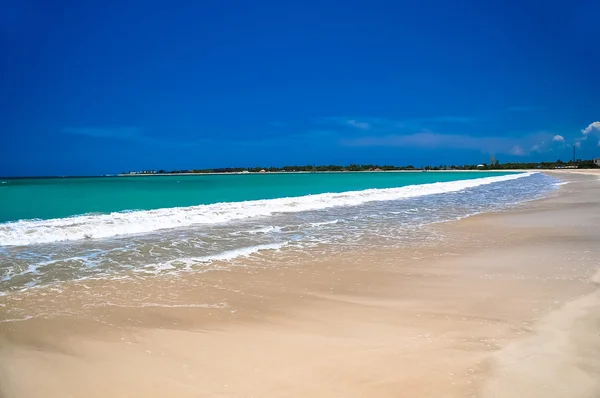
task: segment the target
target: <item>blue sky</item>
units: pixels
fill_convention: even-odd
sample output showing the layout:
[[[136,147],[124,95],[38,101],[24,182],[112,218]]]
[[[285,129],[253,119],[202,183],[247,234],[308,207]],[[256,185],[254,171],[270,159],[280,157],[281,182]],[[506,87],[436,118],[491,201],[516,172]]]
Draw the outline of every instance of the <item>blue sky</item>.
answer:
[[[0,131],[2,135],[0,175],[67,175],[112,173],[127,170],[326,163],[433,164],[486,162],[492,152],[500,161],[569,159],[573,145],[578,145],[581,158],[600,156],[600,103],[600,2],[596,1],[393,1],[193,1],[70,1],[0,0],[0,54]]]

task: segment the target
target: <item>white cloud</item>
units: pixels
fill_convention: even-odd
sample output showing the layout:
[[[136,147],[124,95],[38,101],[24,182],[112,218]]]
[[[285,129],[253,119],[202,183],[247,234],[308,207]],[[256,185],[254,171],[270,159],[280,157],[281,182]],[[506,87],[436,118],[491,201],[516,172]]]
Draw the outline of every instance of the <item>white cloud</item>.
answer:
[[[525,153],[520,145],[515,145],[510,149],[509,153],[516,156],[521,156],[525,155]]]
[[[587,126],[586,128],[582,130],[582,134],[585,136],[586,136],[595,130],[596,131],[600,132],[600,121],[595,121]]]
[[[552,140],[553,142],[557,142],[564,143],[565,141],[564,137],[560,135],[555,135]]]
[[[349,119],[346,123],[351,126],[360,129],[367,130],[371,128],[371,126],[369,123],[365,122],[361,122],[353,119]]]

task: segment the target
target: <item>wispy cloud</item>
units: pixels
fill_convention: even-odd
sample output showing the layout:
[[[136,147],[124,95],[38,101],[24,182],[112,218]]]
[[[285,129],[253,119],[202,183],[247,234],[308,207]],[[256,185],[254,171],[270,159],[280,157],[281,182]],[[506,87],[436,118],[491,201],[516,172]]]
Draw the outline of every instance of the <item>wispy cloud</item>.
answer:
[[[352,119],[350,119],[346,121],[346,124],[352,127],[354,127],[363,130],[367,130],[371,128],[371,127],[370,123],[366,122],[363,122]]]
[[[142,129],[138,127],[86,127],[82,128],[63,128],[61,131],[66,134],[81,135],[98,138],[115,138],[127,140],[139,140],[143,138]]]
[[[370,130],[391,131],[403,129],[407,132],[415,132],[426,130],[436,130],[454,128],[461,125],[475,128],[475,126],[483,126],[492,120],[507,117],[506,112],[529,112],[545,108],[537,106],[514,106],[508,108],[502,109],[485,114],[467,116],[463,115],[446,115],[399,119],[378,118],[370,117],[328,117],[317,119],[315,123],[335,126],[353,128],[357,130]]]
[[[390,146],[412,148],[443,148],[477,150],[487,153],[503,153],[518,156],[524,156],[534,152],[542,153],[558,149],[559,145],[564,146],[565,140],[563,136],[544,132],[521,135],[512,134],[490,133],[491,119],[497,116],[489,115],[482,116],[436,116],[432,117],[397,120],[382,118],[335,117],[322,119],[318,122],[327,124],[339,132],[339,144],[346,146],[372,147],[379,146]],[[510,111],[524,111],[538,109],[538,107],[527,106],[511,107]]]
[[[475,121],[477,118],[466,116],[434,116],[434,117],[394,120],[385,118],[365,117],[329,117],[317,119],[315,122],[321,124],[358,131],[365,130],[369,130],[381,132],[389,132],[402,130],[406,132],[413,132],[427,130],[433,127],[437,127],[451,125],[465,125]]]
[[[315,124],[322,125],[333,126],[339,128],[345,128],[349,131],[356,130],[380,130],[382,131],[402,127],[402,125],[397,122],[385,118],[363,117],[325,117],[314,120]]]
[[[340,144],[345,146],[362,147],[399,147],[429,149],[438,149],[440,148],[478,150],[487,153],[507,153],[518,156],[526,155],[526,151],[522,149],[522,144],[520,140],[508,137],[482,137],[457,134],[442,134],[430,132],[420,132],[412,134],[394,134],[382,136],[373,136],[345,139],[340,140]]]
[[[520,145],[516,145],[512,147],[509,152],[512,155],[519,156],[523,156],[526,154],[522,147]]]

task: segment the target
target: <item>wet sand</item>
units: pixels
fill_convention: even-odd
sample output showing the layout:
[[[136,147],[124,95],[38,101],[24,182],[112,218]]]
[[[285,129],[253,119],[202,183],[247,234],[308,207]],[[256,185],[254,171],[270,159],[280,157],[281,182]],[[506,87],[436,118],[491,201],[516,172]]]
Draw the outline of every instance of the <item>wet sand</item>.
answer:
[[[26,314],[36,310],[39,316],[28,320],[0,323],[0,397],[255,397],[339,396],[350,397],[593,397],[600,396],[600,181],[596,175],[556,173],[569,182],[549,198],[520,205],[508,211],[477,216],[427,227],[429,235],[443,239],[401,249],[363,248],[319,260],[309,257],[266,269],[251,258],[239,261],[236,268],[183,276],[95,282],[65,286],[61,291],[40,288],[27,295],[0,298],[0,320],[14,315],[16,307]]]

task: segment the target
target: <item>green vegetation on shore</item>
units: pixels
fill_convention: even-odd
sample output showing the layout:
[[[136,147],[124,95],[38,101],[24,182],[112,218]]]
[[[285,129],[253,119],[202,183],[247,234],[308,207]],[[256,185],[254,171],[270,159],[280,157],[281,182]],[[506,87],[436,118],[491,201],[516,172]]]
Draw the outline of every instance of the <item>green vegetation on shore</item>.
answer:
[[[201,169],[179,170],[150,170],[135,172],[125,172],[122,174],[178,174],[235,173],[253,172],[251,173],[266,172],[331,172],[354,171],[406,171],[425,170],[429,171],[450,170],[508,170],[531,169],[552,169],[571,168],[582,169],[599,168],[592,160],[580,160],[564,162],[560,160],[553,162],[530,162],[526,163],[520,162],[501,163],[496,161],[492,164],[444,165],[417,167],[411,165],[403,166],[385,165],[363,164],[352,164],[344,166],[338,165],[322,165],[318,166],[314,165],[271,167],[225,168]]]

